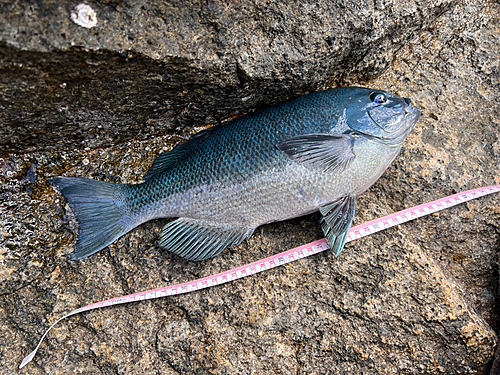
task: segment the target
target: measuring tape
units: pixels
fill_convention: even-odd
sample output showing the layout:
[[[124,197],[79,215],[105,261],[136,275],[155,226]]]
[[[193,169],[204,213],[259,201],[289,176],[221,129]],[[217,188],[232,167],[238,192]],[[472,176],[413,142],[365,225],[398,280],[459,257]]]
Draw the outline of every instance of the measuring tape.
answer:
[[[37,346],[22,362],[19,368],[23,367],[33,359],[37,351],[47,334],[58,322],[71,316],[82,312],[115,305],[187,293],[198,290],[222,284],[270,269],[330,249],[325,239],[316,241],[252,263],[208,277],[176,285],[159,288],[97,302],[77,309],[59,319],[49,327],[40,340]],[[470,190],[411,208],[359,225],[350,229],[346,242],[355,240],[417,218],[422,217],[477,198],[500,191],[500,185],[486,187]]]

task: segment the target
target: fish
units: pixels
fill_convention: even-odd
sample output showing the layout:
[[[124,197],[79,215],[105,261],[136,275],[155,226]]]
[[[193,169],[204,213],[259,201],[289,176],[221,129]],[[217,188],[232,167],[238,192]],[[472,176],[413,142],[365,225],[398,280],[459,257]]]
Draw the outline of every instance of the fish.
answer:
[[[70,258],[75,261],[85,258],[103,249],[134,228],[150,220],[161,218],[176,218],[164,226],[159,241],[161,247],[187,260],[200,261],[216,256],[225,249],[240,244],[262,225],[306,215],[317,211],[321,213],[320,224],[330,248],[337,257],[342,251],[356,211],[356,198],[376,182],[396,157],[422,113],[410,100],[384,91],[361,87],[342,87],[303,95],[267,108],[212,127],[198,133],[169,151],[160,154],[139,184],[119,184],[78,177],[53,177],[48,182],[62,193],[78,222],[78,238]]]

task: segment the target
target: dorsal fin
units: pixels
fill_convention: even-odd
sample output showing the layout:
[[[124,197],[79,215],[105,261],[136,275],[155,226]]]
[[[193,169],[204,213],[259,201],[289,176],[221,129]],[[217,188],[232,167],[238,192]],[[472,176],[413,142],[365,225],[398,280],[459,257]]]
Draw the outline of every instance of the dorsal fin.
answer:
[[[175,146],[172,150],[161,153],[153,163],[151,167],[147,172],[144,177],[144,182],[166,171],[176,164],[180,160],[181,160],[188,151],[190,151],[200,143],[218,126],[215,126],[204,130],[194,135],[187,141],[179,144]]]
[[[190,149],[192,145],[189,141],[178,144],[172,150],[161,153],[153,163],[151,167],[147,172],[144,177],[144,181],[146,181],[169,169],[171,167],[185,155],[186,151]]]

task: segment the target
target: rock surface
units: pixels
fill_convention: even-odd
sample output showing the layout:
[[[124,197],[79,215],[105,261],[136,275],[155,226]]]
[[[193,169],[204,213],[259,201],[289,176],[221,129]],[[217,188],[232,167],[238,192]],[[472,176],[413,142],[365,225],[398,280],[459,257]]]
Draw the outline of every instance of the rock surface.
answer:
[[[96,15],[90,20],[98,23],[88,29],[73,21],[77,3],[51,0],[42,2],[1,1],[0,6],[0,94],[0,150],[23,152],[44,149],[73,149],[85,146],[96,147],[132,139],[142,139],[198,124],[214,124],[236,112],[246,111],[327,85],[340,84],[348,77],[372,77],[387,68],[400,48],[453,4],[454,0],[396,1],[376,1],[361,7],[355,2],[317,0],[233,2],[207,1],[176,1],[147,3],[137,0],[94,2],[88,3]]]
[[[348,244],[338,259],[328,252],[242,280],[187,295],[108,308],[75,316],[57,325],[40,348],[37,358],[19,373],[159,374],[231,373],[246,374],[342,374],[381,373],[424,374],[487,374],[497,342],[498,318],[498,266],[500,195],[492,195]],[[107,249],[80,262],[68,261],[76,231],[74,219],[66,212],[64,199],[47,185],[47,178],[59,174],[90,177],[117,182],[138,182],[158,153],[169,148],[196,129],[185,127],[176,133],[97,148],[6,154],[0,161],[0,338],[1,374],[14,374],[23,357],[28,354],[51,323],[73,309],[106,298],[187,281],[242,265],[322,237],[316,215],[261,227],[247,242],[202,263],[186,262],[156,247],[164,220],[152,221],[129,233]],[[461,191],[499,183],[500,149],[500,3],[482,0],[466,1],[447,12],[399,51],[395,60],[381,76],[365,81],[360,79],[378,71],[370,53],[364,75],[349,74],[359,68],[332,65],[317,82],[264,73],[262,88],[274,81],[275,91],[288,94],[321,85],[346,68],[343,83],[385,89],[411,98],[424,113],[400,155],[381,179],[358,201],[357,223]],[[218,113],[257,106],[270,94],[264,90],[242,107],[230,104]],[[247,63],[246,68],[259,71],[260,64]],[[199,103],[212,100],[200,92]],[[201,115],[199,126],[211,122]],[[119,7],[119,3],[109,2],[106,7]]]

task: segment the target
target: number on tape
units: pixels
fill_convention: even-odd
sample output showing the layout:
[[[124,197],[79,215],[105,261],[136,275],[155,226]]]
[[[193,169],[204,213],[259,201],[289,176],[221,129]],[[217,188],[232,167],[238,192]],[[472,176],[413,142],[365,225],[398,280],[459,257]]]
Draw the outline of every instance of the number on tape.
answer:
[[[218,285],[235,280],[279,266],[330,249],[325,239],[317,241],[292,249],[256,262],[211,276],[181,284],[146,291],[94,303],[75,310],[59,319],[49,327],[40,340],[37,346],[22,362],[19,368],[23,367],[32,360],[41,344],[48,333],[57,323],[66,318],[82,312],[109,306],[148,299],[152,299],[186,293]],[[408,209],[377,219],[373,220],[350,229],[346,242],[351,241],[417,218],[422,217],[464,202],[486,195],[500,191],[500,185],[475,189],[460,193]]]

